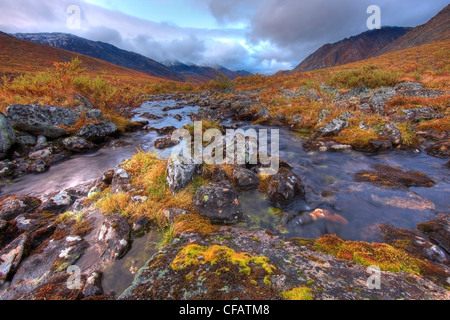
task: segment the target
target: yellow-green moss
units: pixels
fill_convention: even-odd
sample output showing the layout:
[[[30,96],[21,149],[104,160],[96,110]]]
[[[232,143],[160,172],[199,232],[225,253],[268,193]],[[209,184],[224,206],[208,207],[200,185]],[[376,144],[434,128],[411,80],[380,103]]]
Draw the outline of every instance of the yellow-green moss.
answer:
[[[231,264],[239,267],[239,272],[249,275],[252,271],[251,266],[253,264],[258,266],[265,270],[268,276],[272,274],[276,268],[270,263],[268,258],[264,256],[254,256],[246,252],[237,252],[229,247],[217,245],[207,246],[200,246],[193,243],[182,248],[170,265],[172,269],[177,271],[182,270],[194,265],[203,265],[209,263],[210,265],[214,265],[220,262],[231,263]]]
[[[417,259],[412,257],[403,251],[386,244],[378,243],[374,243],[370,244],[366,242],[349,241],[345,241],[334,235],[326,235],[316,241],[312,247],[313,250],[325,253],[330,254],[340,259],[353,261],[364,266],[368,266],[377,265],[382,271],[398,272],[403,271],[414,274],[420,274],[422,262]]]
[[[298,287],[291,290],[282,292],[281,294],[282,298],[283,298],[287,300],[314,300],[313,291],[311,288],[303,287]]]

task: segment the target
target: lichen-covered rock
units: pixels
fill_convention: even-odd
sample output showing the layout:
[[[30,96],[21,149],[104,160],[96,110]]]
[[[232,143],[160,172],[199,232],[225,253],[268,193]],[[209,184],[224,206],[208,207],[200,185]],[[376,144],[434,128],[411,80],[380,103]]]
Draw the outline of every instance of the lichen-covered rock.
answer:
[[[257,188],[259,184],[259,178],[257,174],[255,172],[248,169],[242,167],[234,166],[232,172],[232,179],[235,185],[238,189],[245,190],[249,190]]]
[[[177,192],[185,188],[192,180],[198,169],[198,165],[193,162],[193,160],[180,155],[176,155],[171,157],[168,161],[167,168],[167,182],[169,187],[173,193]]]
[[[42,203],[38,198],[25,195],[12,195],[8,195],[0,199],[0,219],[4,220],[9,221],[14,219],[21,214],[26,213],[38,207]]]
[[[8,120],[4,115],[4,114],[0,112],[0,159],[2,159],[6,157],[6,155],[12,146],[15,142],[16,138],[16,136],[9,121]]]
[[[384,112],[384,106],[387,102],[387,101],[395,96],[395,92],[394,88],[386,87],[387,88],[382,88],[372,95],[368,101],[368,103],[374,113],[383,114]]]
[[[361,170],[355,174],[355,180],[358,182],[365,182],[390,188],[403,189],[410,187],[431,187],[435,185],[434,181],[422,172],[414,171],[403,171],[398,168],[385,165],[371,165],[376,170]]]
[[[418,225],[419,230],[423,231],[430,239],[436,243],[442,248],[450,255],[450,215],[446,214],[443,214],[438,218]]]
[[[83,288],[83,295],[86,299],[86,297],[97,296],[101,295],[104,293],[102,285],[102,277],[103,275],[101,271],[93,271],[89,277],[87,277],[86,282]]]
[[[114,170],[114,174],[111,183],[111,193],[114,193],[125,192],[130,188],[131,180],[131,174],[123,168],[119,167]]]
[[[377,134],[386,138],[395,146],[401,145],[402,141],[402,136],[400,131],[398,128],[397,124],[393,122],[389,122],[384,124],[379,128],[377,130]]]
[[[431,120],[437,118],[441,118],[444,116],[440,114],[436,114],[431,108],[427,107],[421,107],[419,108],[411,108],[402,110],[402,114],[403,112],[406,116],[406,119],[413,122],[418,122],[424,120]]]
[[[81,115],[79,112],[68,108],[51,106],[35,105],[22,105],[14,104],[9,106],[6,111],[7,115],[11,122],[13,128],[17,130],[24,131],[37,135],[42,135],[49,138],[57,138],[68,134],[68,132],[60,126],[70,127],[74,125],[79,119]]]
[[[179,142],[175,140],[172,140],[171,136],[167,136],[169,137],[160,138],[155,140],[154,143],[155,148],[160,150],[172,147],[178,144],[179,144]]]
[[[287,293],[296,288],[308,288],[305,298],[320,300],[342,300],[381,299],[386,300],[409,299],[449,299],[450,295],[447,290],[436,284],[419,276],[402,272],[397,273],[380,271],[380,290],[369,287],[371,274],[365,266],[313,250],[311,244],[315,240],[298,241],[294,239],[290,241],[263,231],[252,231],[236,228],[222,227],[219,231],[206,238],[193,234],[186,234],[179,237],[152,257],[139,271],[131,286],[120,295],[119,299],[128,300],[173,300],[233,300],[280,299],[288,297]]]
[[[83,138],[74,136],[75,137],[70,137],[63,140],[62,142],[67,150],[80,153],[85,152],[89,152],[95,149],[95,145],[92,142],[88,141]]]
[[[447,141],[442,141],[432,144],[432,145],[425,148],[426,153],[432,156],[442,158],[449,158],[450,156],[450,140],[445,140]]]
[[[332,120],[316,130],[316,133],[320,136],[324,137],[329,136],[333,136],[337,134],[341,131],[346,127],[347,127],[349,123],[348,120],[353,117],[353,116],[354,115],[347,111],[340,116]]]
[[[0,251],[0,283],[7,279],[9,275],[15,272],[19,265],[27,249],[28,237],[26,234],[22,234],[15,239],[7,246]]]
[[[37,142],[37,138],[34,136],[28,133],[24,132],[18,132],[17,134],[16,132],[16,137],[15,142],[19,145],[25,147],[31,147],[35,146]]]
[[[73,203],[74,199],[69,195],[67,191],[62,191],[52,196],[44,205],[42,209],[44,211],[46,211],[56,213],[60,213],[67,208]]]
[[[118,131],[118,127],[111,122],[107,120],[97,123],[93,123],[85,125],[78,133],[78,136],[90,141],[94,142],[100,142],[109,136],[115,135]]]
[[[271,177],[268,187],[267,196],[268,194],[268,200],[273,203],[280,206],[286,206],[298,199],[305,199],[305,188],[300,178],[293,172],[285,168],[280,168],[279,172]]]
[[[238,194],[232,186],[226,182],[220,182],[218,183],[212,183],[206,186],[203,186],[199,188],[194,196],[194,209],[200,213],[200,215],[207,217],[213,222],[230,223],[234,223],[238,222],[241,215],[239,208]]]
[[[343,94],[338,97],[338,101],[348,100],[354,97],[361,99],[365,99],[369,97],[373,92],[373,91],[368,89],[364,86],[362,86],[350,90]]]
[[[326,152],[327,151],[340,151],[351,150],[352,148],[350,145],[337,143],[336,141],[330,140],[319,140],[311,139],[303,143],[303,147],[307,152],[316,151]]]
[[[118,215],[114,215],[106,218],[100,229],[97,237],[98,241],[104,244],[105,249],[102,255],[104,257],[111,260],[116,260],[121,258],[128,250],[130,246],[130,233],[131,229],[127,221],[123,216]]]

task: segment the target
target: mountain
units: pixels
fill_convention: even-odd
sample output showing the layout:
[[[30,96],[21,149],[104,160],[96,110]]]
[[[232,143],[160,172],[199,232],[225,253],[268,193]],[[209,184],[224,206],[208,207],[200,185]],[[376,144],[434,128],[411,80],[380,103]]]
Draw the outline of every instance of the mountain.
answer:
[[[376,55],[407,49],[429,43],[447,40],[450,40],[450,4],[449,4],[433,18],[425,24],[418,26],[414,28],[404,35],[380,50]]]
[[[366,59],[374,56],[383,48],[407,33],[412,28],[394,27],[385,27],[375,30],[371,30],[345,39],[332,44],[326,44],[309,56],[295,68],[287,73],[289,74],[298,72],[302,72],[342,65]]]
[[[247,76],[252,74],[246,71],[233,71],[219,65],[204,66],[200,66],[193,64],[188,64],[177,61],[168,61],[164,63],[171,70],[184,76],[186,80],[193,82],[206,82],[210,80],[214,80],[217,76],[217,75],[222,73],[232,80],[240,76]]]
[[[93,41],[70,34],[60,33],[19,33],[12,35],[16,38],[52,46],[58,48],[67,50],[109,62],[113,64],[145,73],[152,76],[178,81],[185,81],[183,76],[174,72],[165,66],[157,62],[142,55],[132,52],[120,49],[110,44],[98,41]]]
[[[82,60],[83,64],[89,74],[97,74],[102,73],[111,78],[125,80],[129,80],[146,82],[153,81],[155,82],[162,79],[129,69],[101,60],[50,46],[24,40],[20,40],[5,33],[0,32],[0,75],[14,76],[25,73],[33,73],[47,70],[49,68],[53,68],[54,62],[62,62],[69,61],[74,58],[78,57]]]

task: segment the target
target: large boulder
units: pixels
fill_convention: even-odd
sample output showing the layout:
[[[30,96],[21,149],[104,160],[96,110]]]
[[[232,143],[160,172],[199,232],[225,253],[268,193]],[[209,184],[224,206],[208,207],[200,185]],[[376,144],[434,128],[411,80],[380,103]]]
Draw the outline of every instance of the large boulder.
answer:
[[[323,137],[328,136],[333,136],[337,134],[341,131],[346,127],[347,127],[349,123],[348,120],[353,117],[353,116],[354,115],[347,111],[340,116],[332,120],[316,130],[316,132],[318,135]]]
[[[118,131],[118,127],[111,122],[107,120],[97,123],[93,123],[85,125],[78,133],[78,136],[90,141],[95,142],[99,142],[103,140],[108,136],[115,135]]]
[[[37,198],[25,195],[8,195],[0,199],[0,219],[8,221],[12,220],[21,214],[26,213],[34,209],[40,205],[41,201]]]
[[[198,169],[198,165],[194,163],[192,159],[190,159],[178,154],[173,156],[168,160],[167,169],[167,183],[173,194],[174,193],[183,189],[191,182],[194,176]]]
[[[199,188],[194,196],[194,209],[200,213],[200,215],[207,217],[213,222],[226,223],[231,223],[238,222],[240,217],[238,194],[234,188],[228,182],[221,182],[217,183],[212,183],[206,186],[203,186]]]
[[[297,199],[305,199],[305,188],[300,178],[293,172],[285,168],[281,168],[277,174],[272,177],[269,183],[268,189],[267,193],[269,201],[277,205],[282,206],[286,206],[288,205]]]
[[[22,105],[14,104],[9,106],[8,107],[6,113],[11,122],[13,128],[20,131],[25,131],[37,135],[42,135],[49,138],[57,138],[68,134],[68,132],[60,126],[71,127],[78,121],[81,115],[79,112],[68,108],[52,106],[32,105]]]
[[[4,159],[6,155],[9,150],[15,142],[16,137],[10,123],[3,113],[0,112],[0,159]]]

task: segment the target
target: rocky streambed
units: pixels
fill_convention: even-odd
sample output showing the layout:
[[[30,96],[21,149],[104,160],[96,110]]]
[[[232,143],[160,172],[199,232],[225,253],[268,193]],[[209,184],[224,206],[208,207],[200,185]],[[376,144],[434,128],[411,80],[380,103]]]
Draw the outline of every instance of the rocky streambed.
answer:
[[[252,108],[256,102],[252,94],[242,94],[223,102],[206,93],[194,96],[154,96],[135,111],[134,121],[147,121],[147,129],[120,137],[94,153],[72,155],[69,160],[55,165],[43,174],[23,176],[3,186],[0,215],[0,275],[2,299],[52,298],[67,299],[154,299],[257,298],[276,299],[289,297],[298,292],[315,299],[448,299],[449,253],[448,195],[450,187],[450,175],[445,165],[448,159],[430,156],[426,152],[396,151],[385,153],[362,153],[329,141],[305,139],[305,133],[292,131],[277,119],[268,119],[266,123],[255,125],[249,121],[268,115],[254,113]],[[168,159],[172,146],[164,143],[165,137],[173,130],[198,119],[218,120],[225,127],[280,129],[280,156],[283,160],[280,173],[262,184],[256,166],[236,166],[230,170],[218,168],[209,175],[213,183],[199,187],[194,197],[195,211],[216,225],[203,220],[191,223],[202,226],[201,230],[191,227],[178,234],[169,246],[160,247],[161,232],[154,230],[146,217],[130,220],[118,214],[104,216],[95,205],[95,195],[108,188],[133,193],[130,174],[117,164],[130,157],[138,148],[157,151],[160,159]],[[367,266],[382,265],[380,290],[367,288]],[[169,187],[180,190],[174,184],[188,184],[201,168],[169,166],[168,175],[175,170],[182,170],[185,182],[175,179]],[[80,289],[68,289],[66,268],[72,265],[80,267],[82,282]],[[177,226],[197,213],[168,208],[166,215]],[[362,248],[360,241],[389,243]],[[131,198],[136,204],[145,200],[140,195]],[[395,256],[398,261],[385,261],[387,256]]]

